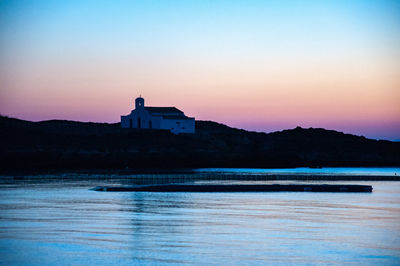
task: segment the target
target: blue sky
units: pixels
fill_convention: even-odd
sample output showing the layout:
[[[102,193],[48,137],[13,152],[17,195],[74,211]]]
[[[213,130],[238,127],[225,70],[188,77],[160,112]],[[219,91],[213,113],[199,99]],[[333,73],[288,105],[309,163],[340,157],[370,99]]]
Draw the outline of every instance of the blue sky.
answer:
[[[115,122],[132,108],[133,99],[141,93],[150,105],[175,105],[196,118],[214,120],[237,127],[260,131],[270,131],[299,126],[324,127],[372,137],[394,139],[400,137],[400,48],[400,1],[146,1],[6,1],[0,2],[0,108],[2,114],[31,120],[62,119]]]

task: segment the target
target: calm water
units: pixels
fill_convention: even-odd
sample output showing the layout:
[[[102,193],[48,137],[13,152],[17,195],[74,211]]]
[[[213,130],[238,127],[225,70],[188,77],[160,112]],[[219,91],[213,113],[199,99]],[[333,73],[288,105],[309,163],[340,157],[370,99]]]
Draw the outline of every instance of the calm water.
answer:
[[[0,262],[4,265],[17,264],[42,265],[63,264],[67,265],[110,264],[212,264],[216,265],[237,264],[315,264],[400,265],[400,182],[356,182],[360,184],[371,184],[375,188],[373,193],[256,193],[190,193],[96,192],[88,189],[98,185],[106,185],[106,181],[76,181],[72,182],[22,183],[0,184]]]
[[[301,167],[299,168],[271,169],[242,168],[203,168],[195,169],[196,172],[205,173],[213,173],[217,172],[228,173],[237,173],[260,174],[271,174],[275,173],[288,174],[304,174],[327,175],[337,174],[340,175],[372,175],[395,176],[399,176],[400,181],[400,167],[333,167],[315,168]]]

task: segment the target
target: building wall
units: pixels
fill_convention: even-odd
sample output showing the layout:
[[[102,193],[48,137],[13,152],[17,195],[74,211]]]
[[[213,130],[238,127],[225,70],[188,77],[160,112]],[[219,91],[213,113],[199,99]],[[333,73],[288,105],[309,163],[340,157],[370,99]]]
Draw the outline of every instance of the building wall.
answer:
[[[139,120],[140,122],[140,128],[147,129],[163,129],[170,130],[173,134],[186,133],[195,133],[195,118],[185,119],[166,119],[161,116],[163,114],[150,114],[142,105],[141,108],[137,108],[132,111],[129,115],[125,116],[121,116],[121,128],[139,128]],[[169,116],[174,116],[183,115],[183,113],[170,113]]]
[[[194,118],[192,119],[181,119],[183,120],[177,119],[163,119],[161,120],[160,129],[167,129],[171,131],[171,132],[175,134],[184,133],[195,133],[195,122]]]
[[[155,117],[150,115],[148,111],[141,109],[143,110],[138,110],[134,109],[129,115],[125,116],[121,116],[121,127],[124,128],[139,128],[139,119],[140,121],[140,128],[149,129],[150,127],[154,129],[160,129],[160,117]],[[150,122],[151,120],[151,124],[150,126]]]

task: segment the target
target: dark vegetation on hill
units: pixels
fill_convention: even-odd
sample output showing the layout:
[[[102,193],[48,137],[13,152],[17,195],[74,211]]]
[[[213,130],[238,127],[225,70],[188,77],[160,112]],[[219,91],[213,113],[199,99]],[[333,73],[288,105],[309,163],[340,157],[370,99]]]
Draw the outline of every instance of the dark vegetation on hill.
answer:
[[[308,129],[298,128],[267,134],[236,129],[210,121],[196,121],[196,135],[174,135],[168,131],[121,129],[119,124],[93,123],[54,120],[39,122],[32,122],[4,117],[0,117],[0,172],[36,171],[105,170],[186,168],[209,167],[257,167],[261,168],[278,167],[323,166],[400,166],[400,143],[366,138],[324,129]]]

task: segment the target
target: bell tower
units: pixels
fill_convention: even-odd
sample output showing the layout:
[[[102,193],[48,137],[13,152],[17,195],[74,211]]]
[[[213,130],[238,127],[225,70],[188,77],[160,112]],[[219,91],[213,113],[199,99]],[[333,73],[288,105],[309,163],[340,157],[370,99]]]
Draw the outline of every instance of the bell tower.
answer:
[[[144,109],[144,100],[140,95],[139,97],[135,99],[135,108],[138,109]]]

